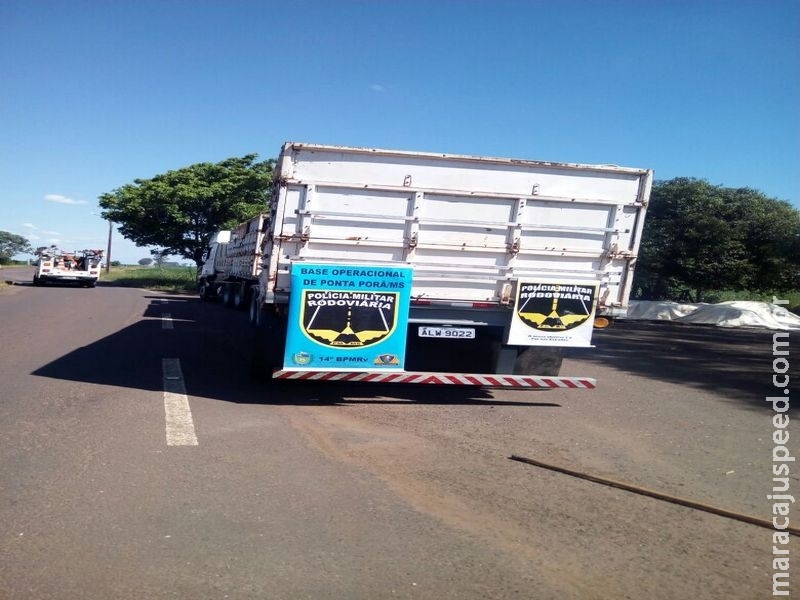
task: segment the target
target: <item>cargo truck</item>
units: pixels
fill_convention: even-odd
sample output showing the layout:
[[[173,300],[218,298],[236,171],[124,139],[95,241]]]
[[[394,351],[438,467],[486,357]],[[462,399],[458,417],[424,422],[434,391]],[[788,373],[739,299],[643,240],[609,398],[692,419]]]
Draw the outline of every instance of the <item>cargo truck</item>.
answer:
[[[242,274],[226,273],[216,290],[224,296],[230,281],[229,305],[247,304],[254,331],[253,372],[263,379],[333,380],[549,388],[593,388],[592,378],[558,376],[563,348],[590,346],[593,327],[604,326],[626,311],[653,173],[646,169],[294,143],[286,143],[279,154],[268,211],[240,227],[254,235]],[[211,253],[223,251],[224,233]]]
[[[241,309],[247,308],[250,294],[257,288],[261,267],[261,249],[266,231],[265,226],[270,222],[267,214],[261,214],[229,230],[219,231],[213,237],[206,251],[198,282],[198,290],[201,300],[221,300],[225,306]]]

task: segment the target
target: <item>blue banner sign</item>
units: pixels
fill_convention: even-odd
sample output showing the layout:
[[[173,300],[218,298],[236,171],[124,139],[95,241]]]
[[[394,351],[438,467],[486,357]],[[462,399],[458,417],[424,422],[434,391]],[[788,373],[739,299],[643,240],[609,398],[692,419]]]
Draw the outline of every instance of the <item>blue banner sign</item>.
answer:
[[[293,263],[291,274],[291,292],[284,369],[355,370],[403,370],[413,269],[409,267]]]

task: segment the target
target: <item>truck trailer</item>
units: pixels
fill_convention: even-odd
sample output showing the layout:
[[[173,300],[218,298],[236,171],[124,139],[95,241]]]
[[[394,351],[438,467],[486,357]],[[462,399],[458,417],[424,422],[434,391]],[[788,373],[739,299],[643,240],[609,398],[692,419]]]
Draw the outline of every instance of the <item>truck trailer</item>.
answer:
[[[647,169],[322,145],[290,142],[283,146],[277,163],[268,211],[227,234],[219,234],[209,254],[230,252],[232,241],[250,235],[240,274],[215,274],[216,289],[230,305],[247,305],[254,331],[253,372],[263,379],[330,380],[550,388],[592,388],[596,383],[591,378],[558,376],[563,348],[591,346],[592,329],[625,314],[653,176]]]
[[[261,272],[261,253],[266,227],[270,222],[267,214],[262,213],[230,230],[219,231],[212,238],[206,251],[198,282],[198,292],[201,300],[221,300],[225,306],[241,309],[247,308],[250,294],[257,288],[259,276]]]

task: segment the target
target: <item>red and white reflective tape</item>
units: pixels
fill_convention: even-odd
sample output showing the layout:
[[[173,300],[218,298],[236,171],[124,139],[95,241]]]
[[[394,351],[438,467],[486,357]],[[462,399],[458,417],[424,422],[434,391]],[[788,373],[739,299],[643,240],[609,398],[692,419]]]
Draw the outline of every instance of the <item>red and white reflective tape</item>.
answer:
[[[467,374],[394,371],[367,372],[363,371],[324,371],[302,370],[278,370],[273,373],[273,378],[277,379],[319,381],[342,381],[384,383],[464,385],[521,388],[540,388],[595,389],[597,380],[590,378],[531,376],[500,374]]]

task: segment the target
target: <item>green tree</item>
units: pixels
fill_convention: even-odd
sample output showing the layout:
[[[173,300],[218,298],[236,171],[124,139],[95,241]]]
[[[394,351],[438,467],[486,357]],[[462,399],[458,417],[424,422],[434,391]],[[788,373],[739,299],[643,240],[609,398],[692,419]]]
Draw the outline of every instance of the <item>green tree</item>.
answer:
[[[0,264],[7,264],[11,262],[12,257],[18,254],[27,254],[32,252],[29,242],[26,238],[6,231],[0,231]]]
[[[800,289],[800,212],[789,203],[769,198],[757,191],[745,188],[736,190],[727,190],[731,202],[737,206],[740,228],[739,235],[745,240],[751,265],[748,277],[747,289],[763,292],[782,292]]]
[[[150,179],[137,179],[132,183],[100,196],[99,201],[103,217],[119,224],[120,233],[140,246],[158,246],[162,255],[175,254],[194,261],[200,267],[204,250],[214,232],[231,227],[265,210],[267,205],[274,161],[256,162],[257,155],[252,154],[239,158],[232,158],[216,163],[201,163],[155,176]]]
[[[800,213],[786,202],[770,198],[759,192],[748,188],[735,189],[715,186],[704,180],[689,178],[677,178],[656,183],[653,188],[645,224],[634,286],[642,297],[653,299],[679,299],[682,292],[690,291],[693,301],[702,301],[706,293],[713,290],[783,291],[797,287],[800,256],[797,250],[800,239]]]
[[[158,267],[162,267],[166,260],[167,254],[164,250],[155,249],[150,251],[151,256],[152,258],[152,262]]]

